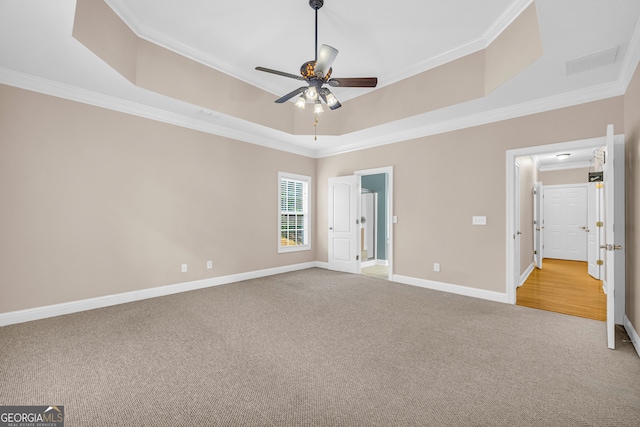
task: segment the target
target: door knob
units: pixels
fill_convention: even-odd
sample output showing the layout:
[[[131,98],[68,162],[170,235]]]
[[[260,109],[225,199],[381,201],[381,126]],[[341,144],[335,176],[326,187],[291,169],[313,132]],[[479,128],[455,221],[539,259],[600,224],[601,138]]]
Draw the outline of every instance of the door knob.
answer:
[[[333,227],[329,227],[329,230],[333,230]]]

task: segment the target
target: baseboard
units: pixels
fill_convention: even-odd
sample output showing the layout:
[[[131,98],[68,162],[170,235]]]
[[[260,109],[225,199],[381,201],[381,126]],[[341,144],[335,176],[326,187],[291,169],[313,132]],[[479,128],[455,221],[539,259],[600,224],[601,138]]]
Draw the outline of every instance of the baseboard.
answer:
[[[408,277],[394,274],[392,280],[392,281],[409,285],[416,286],[441,291],[462,295],[477,298],[498,302],[507,303],[507,297],[506,293],[502,293],[484,290],[446,283]]]
[[[624,317],[624,326],[627,333],[632,341],[633,345],[640,358],[640,337],[630,321],[626,315]]]
[[[20,323],[52,317],[84,311],[162,296],[227,284],[284,273],[322,266],[315,262],[304,263],[255,271],[176,284],[93,298],[4,313],[0,313],[0,327]]]
[[[533,271],[535,267],[535,264],[532,262],[528,267],[526,271],[521,275],[520,280],[518,287],[522,286],[528,278],[529,276]]]
[[[374,260],[368,260],[366,261],[361,261],[361,268],[371,267],[376,265],[376,261]]]

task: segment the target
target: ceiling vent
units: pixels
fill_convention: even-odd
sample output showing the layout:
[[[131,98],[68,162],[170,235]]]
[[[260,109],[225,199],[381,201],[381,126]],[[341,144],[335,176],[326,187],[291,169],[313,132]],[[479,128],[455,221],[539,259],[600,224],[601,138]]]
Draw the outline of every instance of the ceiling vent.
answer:
[[[582,56],[566,62],[566,74],[567,76],[602,67],[615,63],[617,56],[619,46],[613,47]]]

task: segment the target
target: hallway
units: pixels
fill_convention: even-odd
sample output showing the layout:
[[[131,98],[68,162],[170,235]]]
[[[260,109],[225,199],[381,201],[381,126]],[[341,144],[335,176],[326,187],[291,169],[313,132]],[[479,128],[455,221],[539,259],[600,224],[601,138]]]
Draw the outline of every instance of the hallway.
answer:
[[[606,322],[606,296],[602,289],[602,282],[588,275],[586,262],[569,261],[554,259],[544,259],[542,270],[535,268],[523,285],[517,289],[516,298],[516,304],[523,306],[562,313]]]

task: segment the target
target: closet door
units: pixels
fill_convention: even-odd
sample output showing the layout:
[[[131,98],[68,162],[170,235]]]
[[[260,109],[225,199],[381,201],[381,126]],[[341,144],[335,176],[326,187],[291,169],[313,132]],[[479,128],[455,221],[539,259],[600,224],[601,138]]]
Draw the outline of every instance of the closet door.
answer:
[[[574,184],[576,185],[544,186],[544,257],[549,258],[579,261],[587,261],[587,184]]]

